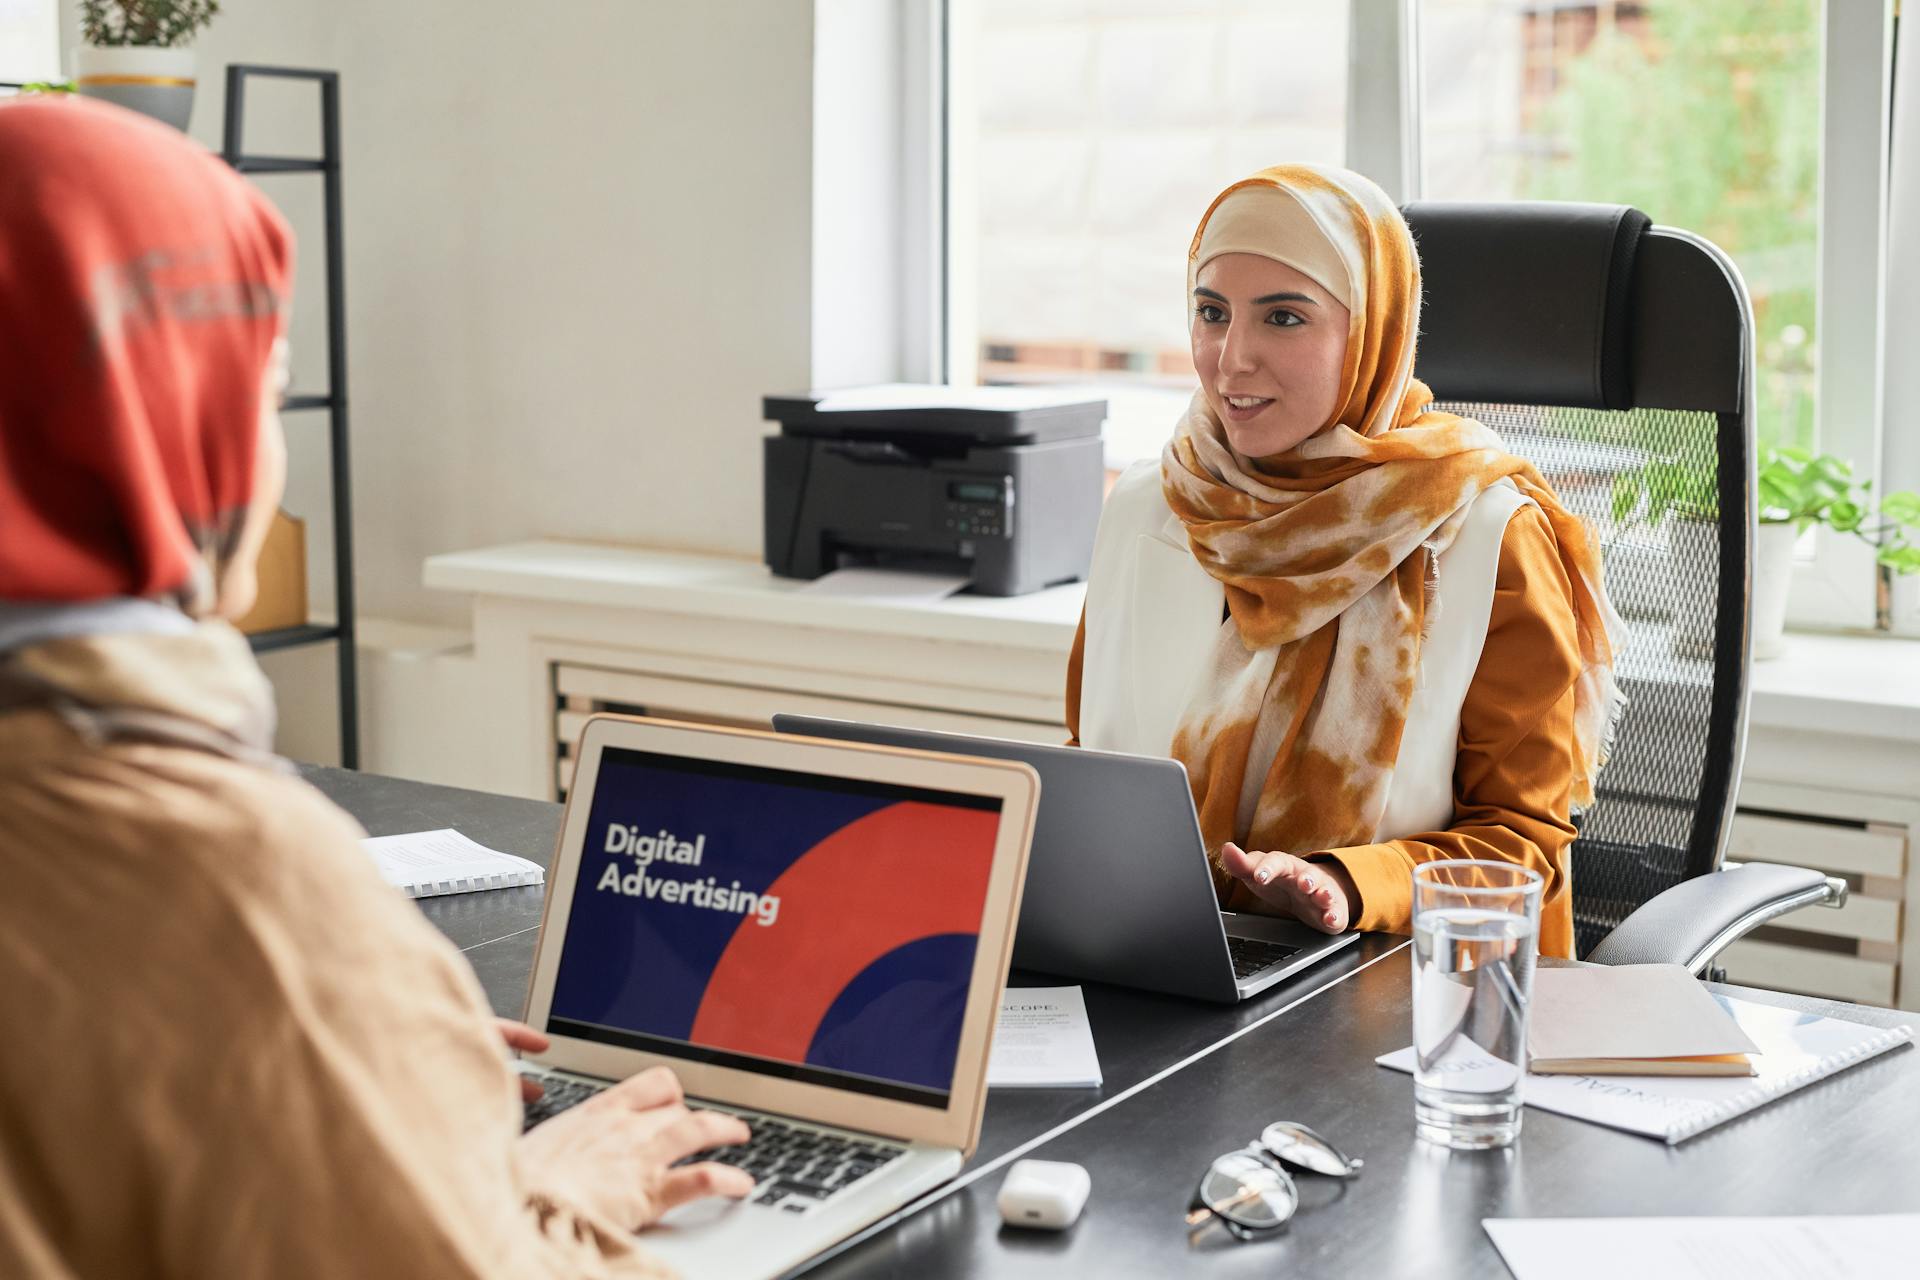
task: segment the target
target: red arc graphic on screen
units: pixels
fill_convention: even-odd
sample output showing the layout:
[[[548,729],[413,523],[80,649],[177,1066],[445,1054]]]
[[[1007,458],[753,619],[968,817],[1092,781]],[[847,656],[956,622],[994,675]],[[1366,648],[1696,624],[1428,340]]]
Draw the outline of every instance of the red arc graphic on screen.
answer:
[[[777,923],[764,927],[745,915],[715,967],[690,1032],[694,1043],[793,1062],[803,1062],[821,1021],[844,987],[876,960],[907,943],[942,934],[978,934],[999,820],[996,812],[903,801],[845,825],[802,855],[765,891],[781,899]]]

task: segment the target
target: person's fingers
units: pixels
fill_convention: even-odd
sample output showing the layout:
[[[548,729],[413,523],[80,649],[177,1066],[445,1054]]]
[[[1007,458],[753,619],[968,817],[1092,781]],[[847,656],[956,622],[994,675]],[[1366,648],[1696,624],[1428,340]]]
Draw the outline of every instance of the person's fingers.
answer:
[[[683,1101],[684,1095],[680,1083],[671,1070],[663,1066],[656,1066],[634,1075],[602,1093],[594,1101],[640,1111],[677,1104]]]
[[[742,1170],[713,1161],[669,1170],[662,1179],[657,1196],[662,1213],[690,1201],[713,1196],[742,1198],[752,1193],[756,1184],[753,1178]]]
[[[736,1117],[713,1111],[694,1111],[681,1116],[655,1135],[653,1143],[663,1162],[669,1164],[694,1153],[722,1146],[744,1144],[751,1136],[747,1125]]]
[[[1274,885],[1277,880],[1284,883],[1293,877],[1298,860],[1293,855],[1281,852],[1265,854],[1252,874],[1256,883],[1262,885]]]
[[[537,1081],[527,1076],[519,1076],[519,1086],[524,1104],[530,1104],[539,1100],[544,1094],[544,1087]]]
[[[544,1052],[550,1048],[551,1042],[546,1035],[523,1023],[510,1019],[496,1018],[496,1025],[507,1046],[518,1051],[537,1053]]]
[[[1246,880],[1251,877],[1260,860],[1242,849],[1234,842],[1227,842],[1222,845],[1221,858],[1223,869],[1231,876],[1237,879]]]

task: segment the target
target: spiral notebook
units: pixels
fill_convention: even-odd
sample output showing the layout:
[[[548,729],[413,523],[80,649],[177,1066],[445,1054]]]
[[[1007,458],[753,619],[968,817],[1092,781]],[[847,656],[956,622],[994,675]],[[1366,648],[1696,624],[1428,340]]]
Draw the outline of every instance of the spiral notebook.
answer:
[[[1752,1059],[1756,1074],[1748,1077],[1694,1077],[1527,1075],[1522,1094],[1527,1105],[1676,1144],[1758,1107],[1910,1041],[1913,1033],[1906,1026],[1887,1029],[1746,1001],[1715,992],[1713,996],[1759,1049]],[[1448,1052],[1447,1065],[1470,1069],[1481,1051],[1463,1036]],[[1415,1067],[1412,1047],[1376,1058],[1379,1065],[1411,1073]]]
[[[373,857],[383,879],[414,898],[544,883],[544,868],[530,860],[490,849],[451,828],[430,831],[364,839],[362,844]]]

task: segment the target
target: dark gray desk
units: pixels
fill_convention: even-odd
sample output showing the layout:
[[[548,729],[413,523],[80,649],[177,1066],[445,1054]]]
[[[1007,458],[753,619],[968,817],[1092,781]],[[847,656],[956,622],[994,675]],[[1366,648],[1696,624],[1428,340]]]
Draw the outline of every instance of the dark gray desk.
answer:
[[[1903,1048],[1675,1147],[1530,1110],[1521,1143],[1508,1153],[1447,1154],[1414,1141],[1408,1077],[1373,1066],[1372,1057],[1407,1043],[1409,971],[1399,940],[1371,936],[1336,962],[1239,1008],[1218,1008],[1089,984],[1085,994],[1107,1085],[1102,1090],[1012,1091],[991,1094],[980,1149],[960,1179],[816,1266],[815,1276],[1090,1274],[1351,1275],[1499,1276],[1504,1272],[1479,1222],[1483,1217],[1827,1214],[1920,1211],[1920,1054]],[[1198,1173],[1213,1155],[1249,1141],[1269,1119],[1304,1120],[1368,1160],[1364,1176],[1346,1186],[1303,1177],[1303,1210],[1286,1236],[1242,1246],[1215,1227],[1191,1237],[1180,1220]],[[307,775],[376,835],[453,825],[491,846],[546,862],[558,824],[559,806],[316,768]],[[471,958],[497,1012],[519,1013],[539,919],[540,891],[526,888],[427,900],[422,909]],[[993,1203],[1005,1163],[1022,1155],[1084,1163],[1095,1189],[1081,1223],[1063,1236],[1002,1230]],[[1920,1024],[1912,1014],[1736,989],[1744,997],[1885,1026]]]

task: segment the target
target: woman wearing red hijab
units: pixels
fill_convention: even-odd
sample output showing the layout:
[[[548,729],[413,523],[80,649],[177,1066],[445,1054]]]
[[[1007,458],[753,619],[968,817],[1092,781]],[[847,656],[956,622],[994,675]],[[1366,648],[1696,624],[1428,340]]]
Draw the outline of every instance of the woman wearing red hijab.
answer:
[[[254,563],[282,488],[285,452],[276,413],[293,242],[274,209],[216,158],[169,129],[96,102],[32,99],[0,104],[0,975],[0,1026],[0,1276],[548,1277],[658,1274],[629,1234],[676,1204],[706,1194],[745,1195],[747,1175],[714,1163],[671,1168],[677,1158],[747,1137],[737,1119],[687,1111],[671,1073],[647,1072],[521,1136],[519,1095],[477,981],[459,954],[373,872],[353,823],[271,756],[271,694],[242,637],[224,622],[251,606]]]

